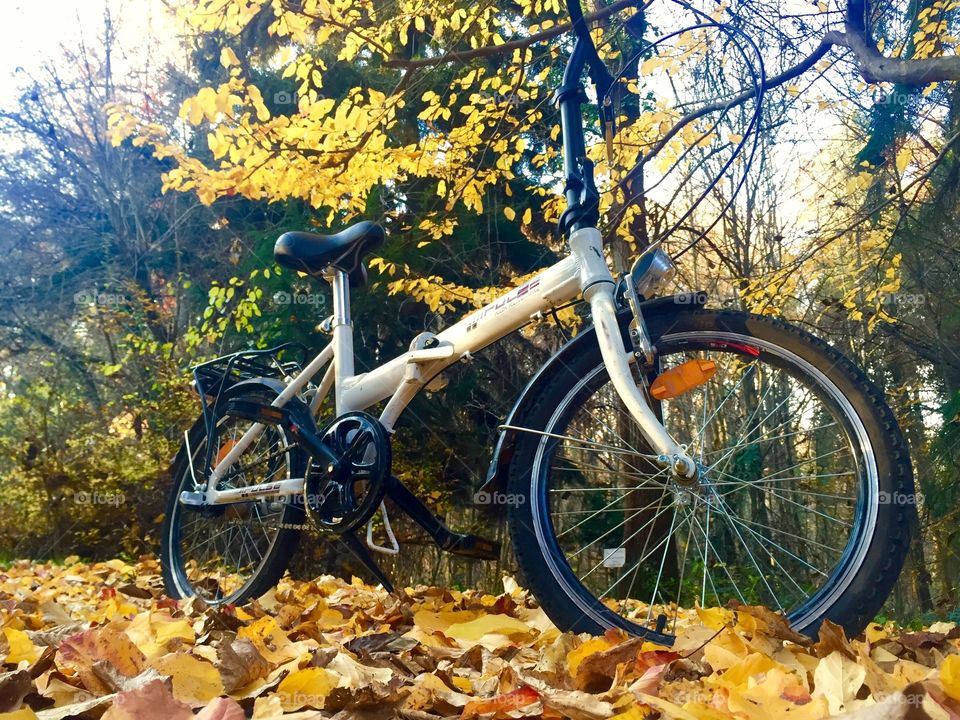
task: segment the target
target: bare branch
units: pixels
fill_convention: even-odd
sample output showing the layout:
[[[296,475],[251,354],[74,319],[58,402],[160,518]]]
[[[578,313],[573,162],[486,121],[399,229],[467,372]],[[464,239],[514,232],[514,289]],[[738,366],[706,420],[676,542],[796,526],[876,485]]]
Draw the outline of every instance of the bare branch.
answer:
[[[848,0],[845,22],[845,32],[835,43],[849,48],[856,56],[860,71],[865,81],[869,83],[888,82],[906,85],[919,86],[941,81],[960,80],[960,57],[955,56],[915,59],[890,58],[881,54],[870,37],[866,23],[869,7],[868,0]]]
[[[729,99],[704,105],[680,118],[642,158],[641,163],[645,162],[661,151],[666,144],[686,125],[711,113],[733,108],[755,97],[756,93],[752,90],[746,90],[741,93]],[[829,31],[815,50],[799,62],[775,76],[768,78],[765,84],[766,90],[780,86],[804,73],[822,59],[842,35]]]

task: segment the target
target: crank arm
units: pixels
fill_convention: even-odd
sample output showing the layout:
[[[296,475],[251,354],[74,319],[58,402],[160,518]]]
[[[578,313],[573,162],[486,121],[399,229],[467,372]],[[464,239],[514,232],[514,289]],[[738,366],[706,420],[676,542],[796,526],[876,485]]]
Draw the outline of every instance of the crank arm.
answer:
[[[426,531],[440,548],[453,554],[476,559],[493,560],[500,559],[500,543],[471,534],[458,533],[450,529],[412,492],[396,476],[390,476],[386,485],[386,493],[397,506]]]

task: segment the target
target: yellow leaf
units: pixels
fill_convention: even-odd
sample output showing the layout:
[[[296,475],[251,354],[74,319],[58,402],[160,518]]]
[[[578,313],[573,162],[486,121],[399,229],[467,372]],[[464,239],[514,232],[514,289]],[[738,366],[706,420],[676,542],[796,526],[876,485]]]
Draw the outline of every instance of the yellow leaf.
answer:
[[[898,173],[902,174],[908,165],[912,157],[912,153],[910,149],[906,147],[897,152],[895,162]]]
[[[27,634],[23,631],[8,627],[2,629],[9,645],[9,653],[4,663],[15,665],[25,660],[30,663],[36,662],[40,655],[40,651],[32,642]]]
[[[452,684],[459,690],[468,694],[473,694],[473,685],[469,678],[461,676],[452,676],[451,679]]]
[[[876,623],[870,623],[865,630],[865,636],[868,643],[872,645],[881,640],[887,639],[888,635],[884,627]]]
[[[241,63],[232,49],[228,47],[224,47],[221,52],[220,59],[221,64],[225,67],[229,67],[232,65],[237,65]]]
[[[524,212],[522,219],[522,224],[529,225],[532,220],[532,212],[531,208],[527,208]]]
[[[284,712],[293,712],[307,706],[317,709],[323,709],[325,698],[338,684],[338,677],[324,668],[316,667],[310,667],[291,673],[281,682],[277,689]]]
[[[183,619],[174,620],[166,613],[145,612],[136,615],[123,632],[137,645],[147,658],[157,657],[177,647],[167,647],[173,643],[180,642],[192,645],[195,640],[195,634],[190,623]]]
[[[604,651],[612,647],[612,643],[604,638],[598,637],[587,641],[582,644],[568,653],[567,658],[568,670],[571,676],[575,678],[580,663],[587,657],[595,653]]]
[[[740,686],[746,686],[751,678],[760,675],[778,667],[778,663],[761,653],[752,653],[727,669],[720,675],[716,676],[710,675],[709,682],[732,688]]]
[[[265,616],[238,630],[237,637],[249,639],[268,662],[277,665],[299,656],[300,651],[280,628],[274,618],[270,616]]]
[[[37,716],[31,708],[23,708],[14,712],[4,713],[0,713],[0,720],[37,720]]]
[[[718,631],[733,621],[733,613],[723,608],[716,607],[707,609],[697,608],[696,612],[702,624],[714,631]]]
[[[722,631],[719,635],[704,648],[704,657],[714,670],[724,670],[735,665],[750,653],[750,649],[739,635],[731,630],[727,629]]]
[[[172,692],[176,699],[192,706],[202,705],[223,694],[224,689],[219,672],[213,665],[184,652],[179,652],[166,655],[151,662],[151,666],[162,674],[170,677],[172,681]]]
[[[652,714],[652,710],[638,703],[634,702],[625,710],[613,716],[610,720],[643,720]]]
[[[947,695],[954,700],[960,701],[960,655],[953,654],[946,657],[942,663],[939,672],[940,680]]]
[[[513,221],[516,216],[516,212],[512,207],[506,206],[504,209],[504,214],[508,220]]]
[[[456,623],[449,626],[443,633],[449,637],[459,640],[478,640],[485,635],[492,633],[506,635],[522,634],[531,632],[530,626],[525,623],[510,616],[501,614],[485,614],[473,620],[462,623]]]

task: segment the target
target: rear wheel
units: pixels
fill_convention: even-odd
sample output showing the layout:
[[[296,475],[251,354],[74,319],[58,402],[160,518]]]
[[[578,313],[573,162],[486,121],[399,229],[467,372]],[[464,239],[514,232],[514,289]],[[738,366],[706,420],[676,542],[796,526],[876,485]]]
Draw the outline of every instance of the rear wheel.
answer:
[[[280,579],[297,545],[304,516],[303,509],[290,498],[267,498],[229,505],[196,507],[180,503],[181,492],[201,490],[195,481],[202,482],[208,441],[201,419],[189,433],[190,442],[182,447],[172,470],[173,480],[164,522],[161,555],[166,592],[175,599],[197,596],[211,604],[238,603],[263,594]],[[304,475],[305,457],[278,426],[267,426],[218,483],[217,490],[237,488]],[[230,415],[217,417],[213,465],[225,455],[251,425],[250,421]],[[267,405],[274,397],[266,389],[226,392],[218,405],[236,397]]]
[[[913,487],[908,453],[900,432],[878,389],[840,353],[808,334],[776,320],[732,312],[697,311],[650,318],[647,325],[660,354],[661,372],[693,359],[714,361],[717,371],[706,383],[659,405],[665,427],[699,464],[699,480],[680,485],[657,462],[610,383],[595,341],[565,360],[514,424],[521,427],[509,475],[510,493],[527,501],[510,506],[510,531],[523,576],[555,623],[568,630],[596,632],[615,626],[668,643],[689,615],[678,609],[729,603],[761,604],[786,613],[795,629],[814,634],[825,617],[856,633],[878,612],[901,569],[907,546]]]

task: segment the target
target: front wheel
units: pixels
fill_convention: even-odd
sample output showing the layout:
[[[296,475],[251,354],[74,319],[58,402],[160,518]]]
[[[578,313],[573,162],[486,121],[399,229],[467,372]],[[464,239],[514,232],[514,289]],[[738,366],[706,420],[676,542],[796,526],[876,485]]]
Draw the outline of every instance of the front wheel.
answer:
[[[526,500],[510,506],[510,530],[520,569],[551,619],[563,629],[595,633],[615,626],[669,645],[692,608],[730,603],[761,604],[786,613],[794,629],[814,635],[825,617],[857,634],[879,610],[897,578],[907,550],[913,485],[909,456],[902,435],[879,390],[839,352],[809,334],[777,320],[735,312],[698,310],[648,318],[648,328],[659,353],[659,373],[694,359],[711,360],[717,369],[707,382],[659,405],[665,428],[698,462],[699,476],[693,484],[679,484],[657,462],[609,380],[596,342],[580,342],[513,424],[519,427],[509,477],[509,493]]]

